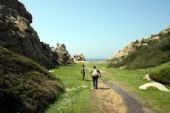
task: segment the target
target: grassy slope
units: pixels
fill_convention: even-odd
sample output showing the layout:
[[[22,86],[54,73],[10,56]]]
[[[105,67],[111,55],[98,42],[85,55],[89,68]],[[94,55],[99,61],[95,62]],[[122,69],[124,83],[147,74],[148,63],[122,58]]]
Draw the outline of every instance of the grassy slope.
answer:
[[[23,113],[28,113],[33,112],[31,113],[36,113],[43,110],[48,104],[58,98],[58,97],[63,90],[63,86],[60,80],[51,76],[46,69],[41,66],[33,61],[29,59],[12,52],[0,46],[0,112],[7,113],[14,113],[19,112]]]
[[[170,99],[170,93],[163,92],[159,91],[156,89],[151,88],[151,89],[145,91],[141,90],[138,89],[139,86],[144,84],[145,83],[149,82],[143,79],[143,78],[145,74],[152,72],[157,72],[162,69],[166,67],[170,67],[170,63],[166,63],[156,67],[144,69],[136,70],[123,70],[116,68],[106,68],[104,73],[105,73],[104,79],[107,80],[111,81],[118,85],[128,92],[141,102],[143,105],[156,111],[159,113],[169,113]],[[105,65],[100,65],[101,68],[107,66]],[[170,86],[166,86],[169,88],[170,90]]]
[[[76,65],[64,66],[57,69],[54,69],[54,75],[59,78],[63,81],[66,87],[66,92],[57,102],[50,106],[46,113],[101,113],[97,107],[93,103],[93,101],[91,97],[92,96],[91,87],[91,82],[90,80],[91,78],[89,74],[85,78],[89,81],[82,81],[82,78],[80,73],[81,65],[82,64],[74,64]]]
[[[168,29],[167,28],[168,34],[165,35],[159,34],[160,38],[161,38],[160,41],[147,41],[150,39],[146,39],[142,42],[147,43],[148,43],[148,46],[141,46],[136,48],[136,50],[124,58],[123,57],[122,61],[116,64],[112,64],[112,60],[110,65],[113,65],[114,67],[127,66],[127,68],[134,69],[145,68],[159,65],[168,61],[170,61],[170,30]]]

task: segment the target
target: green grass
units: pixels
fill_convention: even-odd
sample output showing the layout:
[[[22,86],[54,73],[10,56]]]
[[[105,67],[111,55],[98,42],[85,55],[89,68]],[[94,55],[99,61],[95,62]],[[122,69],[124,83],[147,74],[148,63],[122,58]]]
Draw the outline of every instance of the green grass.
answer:
[[[91,101],[93,101],[91,97],[92,93],[90,88],[91,88],[91,81],[90,75],[87,75],[86,78],[88,80],[84,81],[83,82],[82,77],[80,73],[81,65],[82,64],[75,64],[73,65],[60,67],[57,69],[53,69],[54,71],[54,75],[62,80],[65,86],[66,90],[65,94],[60,97],[60,99],[50,106],[45,113],[94,113],[95,110],[95,113],[101,113]]]
[[[162,92],[154,88],[151,88],[147,90],[142,90],[138,89],[138,87],[148,82],[149,81],[147,81],[143,79],[146,74],[149,73],[153,72],[157,72],[162,69],[170,66],[170,63],[166,63],[156,67],[144,69],[134,70],[123,70],[116,68],[106,68],[104,73],[105,75],[103,79],[106,80],[111,81],[116,84],[123,88],[125,90],[136,98],[142,104],[148,108],[152,109],[153,110],[158,112],[159,113],[169,113],[170,99],[170,93],[164,92]],[[166,86],[169,88],[170,88],[170,86]],[[102,68],[101,65],[100,67]]]
[[[150,88],[147,90],[139,90],[138,87],[143,84],[149,82],[143,79],[143,78],[145,74],[152,72],[157,72],[162,69],[166,67],[170,66],[170,63],[168,63],[152,68],[133,70],[123,70],[116,68],[107,68],[107,63],[91,63],[85,65],[89,68],[88,69],[94,65],[96,65],[98,69],[103,70],[103,75],[102,79],[105,80],[111,81],[119,86],[126,91],[135,98],[144,106],[154,111],[151,113],[155,113],[155,111],[159,113],[169,113],[170,99],[170,93],[162,92],[154,88]],[[54,74],[55,76],[60,78],[64,83],[67,90],[65,94],[61,96],[58,101],[53,104],[47,109],[46,113],[103,113],[93,104],[93,100],[91,96],[92,92],[90,89],[91,85],[91,81],[82,81],[81,75],[80,72],[81,64],[73,64],[75,65],[68,66],[64,66],[57,69],[54,69]],[[88,86],[85,88],[81,87],[80,89],[79,86]],[[88,74],[88,80],[90,80],[90,76]],[[170,88],[169,86],[166,87]]]

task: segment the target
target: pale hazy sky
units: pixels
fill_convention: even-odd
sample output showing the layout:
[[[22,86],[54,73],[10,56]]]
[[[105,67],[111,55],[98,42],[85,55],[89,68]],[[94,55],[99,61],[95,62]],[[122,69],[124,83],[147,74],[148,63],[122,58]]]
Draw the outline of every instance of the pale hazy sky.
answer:
[[[53,46],[57,43],[65,43],[68,50],[72,55],[82,53],[84,54],[86,58],[107,58],[117,51],[122,48],[130,42],[150,35],[156,33],[170,25],[170,0],[19,0],[25,5],[27,9],[33,16],[33,21],[32,25],[38,33],[40,40],[49,44]]]

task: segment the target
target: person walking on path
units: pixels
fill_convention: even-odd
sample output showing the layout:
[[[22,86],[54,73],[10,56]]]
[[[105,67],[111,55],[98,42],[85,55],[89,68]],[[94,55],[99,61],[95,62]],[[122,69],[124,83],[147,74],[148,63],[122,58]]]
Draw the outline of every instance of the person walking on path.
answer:
[[[85,65],[83,64],[81,69],[81,73],[83,78],[83,82],[85,80],[85,76],[86,72]]]
[[[92,77],[93,87],[94,89],[98,89],[98,78],[101,77],[101,73],[100,72],[96,67],[97,66],[93,66],[93,68],[91,72],[90,72]]]

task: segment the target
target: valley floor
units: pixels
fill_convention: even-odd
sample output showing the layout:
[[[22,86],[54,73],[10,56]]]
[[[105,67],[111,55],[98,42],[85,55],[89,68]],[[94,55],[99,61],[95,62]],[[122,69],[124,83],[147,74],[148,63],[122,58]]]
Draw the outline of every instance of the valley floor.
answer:
[[[124,70],[109,68],[107,68],[107,65],[103,63],[94,63],[101,71],[103,76],[99,81],[99,89],[97,90],[92,89],[92,83],[91,78],[89,72],[91,68],[94,64],[90,63],[86,63],[87,70],[86,81],[83,81],[80,72],[81,64],[75,64],[67,66],[60,67],[56,69],[53,69],[53,74],[61,79],[64,83],[66,87],[66,91],[64,95],[61,96],[59,100],[52,104],[46,111],[46,113],[169,113],[170,99],[170,93],[161,92],[156,89],[150,89],[145,91],[143,90],[139,90],[138,87],[148,81],[143,80],[144,75],[149,71],[154,71],[154,69],[140,70]],[[115,88],[120,88],[122,91],[119,91]],[[114,88],[114,83],[118,87]],[[121,93],[123,90],[123,96]]]

